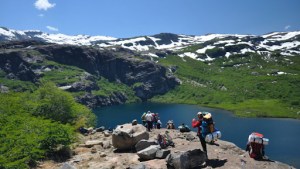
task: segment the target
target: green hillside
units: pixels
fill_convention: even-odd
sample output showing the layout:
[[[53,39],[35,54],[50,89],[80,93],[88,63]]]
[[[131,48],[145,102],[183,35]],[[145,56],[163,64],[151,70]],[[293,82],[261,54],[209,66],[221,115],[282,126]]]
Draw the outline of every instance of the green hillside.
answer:
[[[159,63],[166,66],[176,66],[177,68],[175,75],[182,80],[182,84],[175,89],[164,95],[154,97],[151,101],[158,102],[195,104],[203,106],[213,107],[225,109],[233,111],[236,115],[246,117],[279,117],[300,118],[300,67],[300,57],[285,57],[274,54],[268,58],[249,53],[244,55],[238,55],[234,56],[229,59],[225,58],[206,63],[192,59],[187,57],[181,58],[177,56],[169,56],[159,60]],[[276,73],[279,71],[287,73],[280,75]]]

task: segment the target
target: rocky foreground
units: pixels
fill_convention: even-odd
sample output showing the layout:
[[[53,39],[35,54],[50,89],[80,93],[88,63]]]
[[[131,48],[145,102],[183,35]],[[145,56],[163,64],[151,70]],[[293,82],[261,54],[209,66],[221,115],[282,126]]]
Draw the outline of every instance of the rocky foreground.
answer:
[[[241,149],[234,144],[226,141],[219,140],[213,145],[208,144],[208,160],[203,154],[201,145],[195,132],[182,133],[177,130],[168,130],[175,144],[175,148],[170,146],[166,149],[162,149],[160,152],[153,156],[151,154],[154,149],[150,149],[145,155],[141,151],[137,152],[136,149],[142,148],[136,146],[130,150],[119,150],[113,147],[112,139],[112,135],[106,131],[100,132],[85,136],[82,136],[80,143],[74,150],[74,154],[72,158],[67,161],[62,163],[58,163],[51,161],[46,161],[40,164],[37,168],[53,169],[51,168],[70,169],[120,169],[156,169],[179,168],[191,168],[185,166],[198,166],[192,168],[245,168],[254,169],[258,168],[273,169],[282,169],[293,168],[293,167],[283,163],[271,160],[257,161],[249,157],[248,152]],[[149,134],[149,142],[156,140],[158,134],[164,134],[167,129],[153,129]],[[167,157],[163,157],[165,152],[170,153]],[[154,144],[152,147],[157,150]]]

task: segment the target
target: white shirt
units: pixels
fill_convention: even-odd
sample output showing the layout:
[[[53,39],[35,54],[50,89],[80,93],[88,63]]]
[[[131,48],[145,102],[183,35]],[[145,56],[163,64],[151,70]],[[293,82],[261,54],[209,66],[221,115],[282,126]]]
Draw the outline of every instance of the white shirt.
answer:
[[[149,113],[147,113],[145,118],[146,118],[147,121],[152,121],[153,116]]]

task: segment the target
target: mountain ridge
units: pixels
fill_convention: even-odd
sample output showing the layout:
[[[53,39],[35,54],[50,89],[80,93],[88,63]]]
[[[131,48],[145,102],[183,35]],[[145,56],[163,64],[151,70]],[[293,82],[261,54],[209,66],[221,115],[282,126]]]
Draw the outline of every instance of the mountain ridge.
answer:
[[[284,32],[273,32],[262,35],[249,35],[227,34],[220,34],[192,35],[185,35],[169,33],[162,33],[154,35],[138,36],[130,38],[116,38],[104,36],[98,36],[80,35],[72,36],[61,34],[50,34],[39,31],[21,31],[0,27],[0,41],[10,41],[14,40],[18,41],[29,40],[35,40],[48,43],[63,44],[83,46],[93,46],[99,48],[111,48],[120,47],[135,51],[152,58],[160,57],[158,53],[162,51],[171,51],[176,52],[179,56],[183,57],[187,56],[200,61],[210,61],[217,57],[227,57],[237,54],[244,54],[248,52],[256,53],[262,55],[269,55],[274,52],[278,52],[282,55],[289,56],[294,56],[300,54],[300,31]],[[186,52],[185,49],[193,45],[201,45],[195,50]],[[209,54],[209,50],[215,50],[219,55]]]

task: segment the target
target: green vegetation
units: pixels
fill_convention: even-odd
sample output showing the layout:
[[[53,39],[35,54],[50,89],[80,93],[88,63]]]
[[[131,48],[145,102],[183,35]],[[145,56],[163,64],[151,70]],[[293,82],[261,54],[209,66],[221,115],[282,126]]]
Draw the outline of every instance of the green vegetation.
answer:
[[[176,65],[178,68],[175,75],[181,79],[183,83],[165,95],[153,97],[152,101],[157,102],[179,103],[194,104],[211,107],[221,108],[233,111],[237,115],[245,117],[281,117],[300,118],[299,112],[300,110],[300,75],[300,57],[288,57],[288,60],[282,56],[274,54],[267,60],[256,54],[246,53],[248,54],[232,56],[230,59],[222,58],[209,63],[200,62],[186,57],[183,59],[177,56],[169,56],[163,59],[158,62],[163,65],[172,66]],[[286,72],[290,74],[277,75],[273,73],[279,71]]]
[[[55,85],[50,83],[44,84],[37,90],[32,93],[15,93],[11,92],[6,94],[0,94],[0,146],[0,168],[28,168],[36,165],[36,161],[45,158],[53,158],[66,151],[75,138],[75,131],[80,126],[90,126],[95,124],[95,115],[88,109],[84,106],[76,103],[70,94],[55,87]]]
[[[52,67],[52,69],[51,71],[47,71],[43,73],[43,77],[40,79],[43,81],[50,81],[55,83],[59,85],[64,85],[73,83],[77,81],[79,81],[80,77],[84,72],[85,71],[81,69],[74,66],[65,65],[59,64],[55,62],[51,61],[47,61],[42,65],[47,65],[48,67]]]
[[[139,99],[135,94],[132,88],[122,83],[112,82],[102,77],[97,81],[97,85],[100,86],[100,90],[96,90],[92,91],[93,96],[94,95],[101,96],[109,96],[113,94],[115,92],[120,92],[126,94],[126,95],[128,98],[127,103],[131,103],[135,102],[140,101]]]

